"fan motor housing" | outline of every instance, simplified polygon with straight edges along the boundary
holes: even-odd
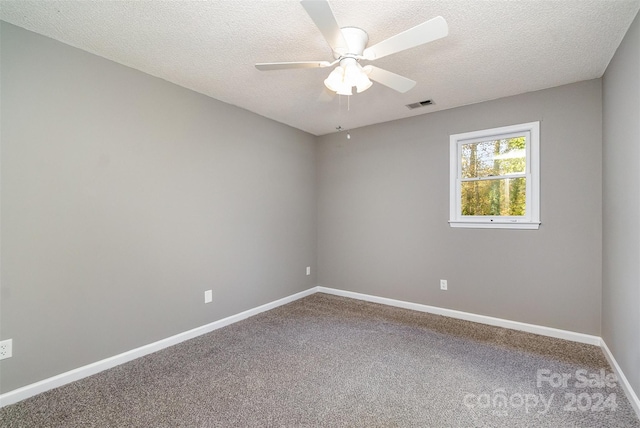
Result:
[[[360,28],[356,27],[342,27],[341,31],[348,45],[348,52],[342,52],[334,51],[333,55],[335,59],[339,59],[345,56],[362,56],[363,52],[367,45],[369,39],[367,32]]]

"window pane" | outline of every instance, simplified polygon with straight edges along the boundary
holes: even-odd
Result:
[[[526,212],[526,179],[522,177],[519,178],[486,180],[467,182],[461,182],[461,204],[463,216],[524,216]]]
[[[526,152],[525,150],[526,140],[525,136],[481,142],[461,145],[461,178],[477,178],[495,176],[502,176],[517,173],[525,173],[526,161]]]

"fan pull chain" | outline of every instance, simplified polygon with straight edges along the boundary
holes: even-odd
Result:
[[[339,112],[341,111],[342,103],[342,95],[338,95],[339,103],[339,109],[338,107]],[[347,100],[347,111],[350,111],[350,96],[346,96]]]

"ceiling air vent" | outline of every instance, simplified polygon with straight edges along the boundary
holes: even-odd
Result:
[[[410,109],[411,110],[427,106],[432,105],[434,104],[432,100],[429,99],[429,100],[422,101],[406,105],[406,107]]]

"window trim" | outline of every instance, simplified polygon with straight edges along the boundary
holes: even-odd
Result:
[[[462,228],[492,228],[515,229],[539,229],[540,221],[540,158],[539,153],[540,121],[450,135],[450,216],[449,223],[451,227]],[[464,144],[500,139],[515,134],[527,133],[525,177],[527,181],[526,192],[526,216],[461,216],[461,164],[460,147]]]

